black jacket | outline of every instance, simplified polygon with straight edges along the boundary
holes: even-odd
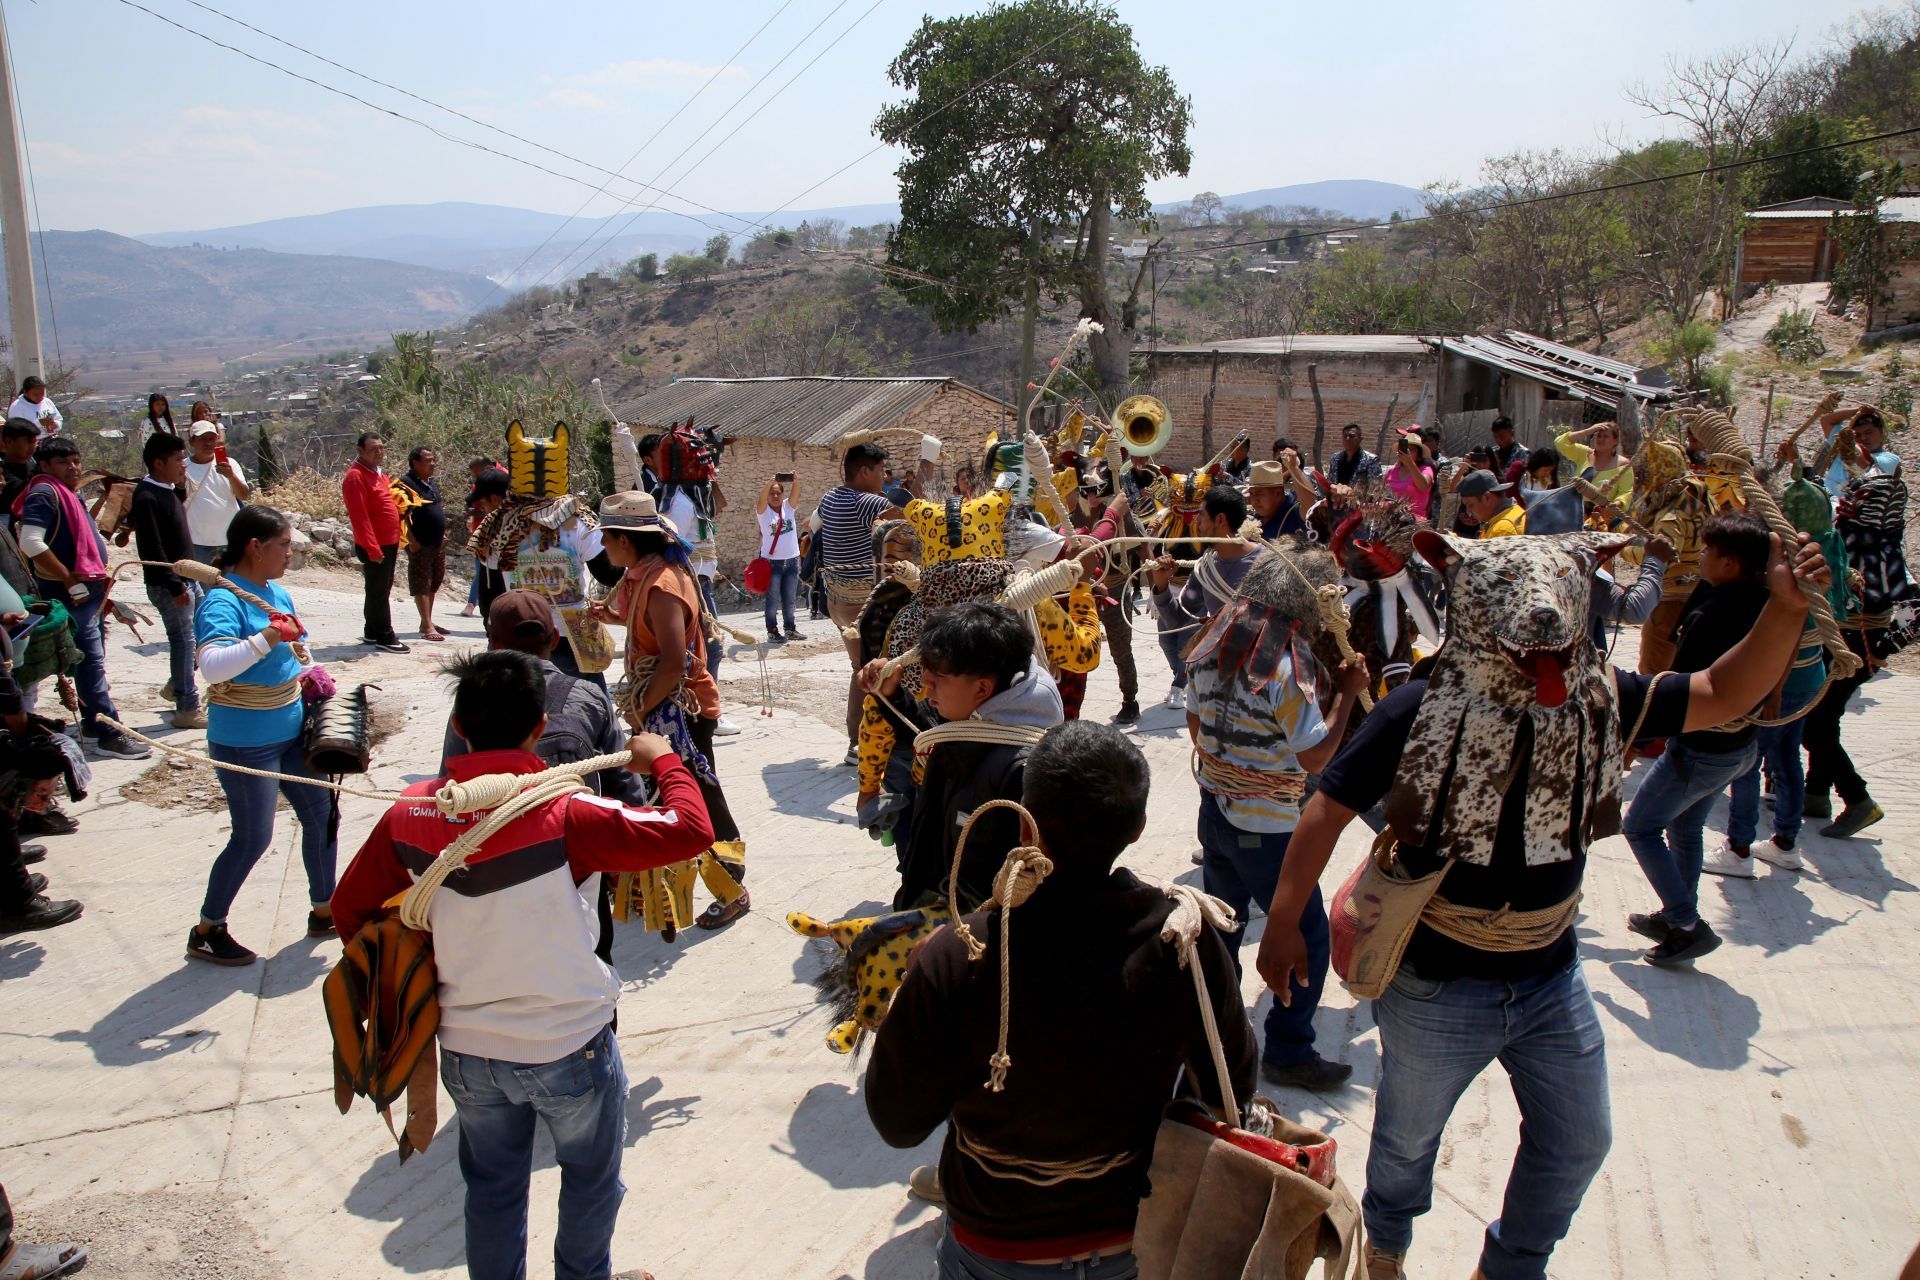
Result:
[[[137,553],[141,560],[168,562],[194,558],[186,519],[184,495],[178,489],[143,479],[136,484],[130,512],[134,530]],[[145,582],[174,598],[188,591],[187,582],[171,570],[148,566],[142,569]]]
[[[930,894],[945,898],[952,862],[964,824],[975,809],[993,798],[1019,800],[1023,793],[1027,748],[1015,745],[950,742],[938,745],[928,759],[913,810],[913,823],[902,866],[902,883],[893,904],[899,911],[915,906]],[[971,909],[990,896],[994,877],[1019,836],[1017,816],[1001,808],[981,817],[968,839],[960,879],[961,906]]]

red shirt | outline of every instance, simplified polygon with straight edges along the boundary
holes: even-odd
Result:
[[[399,543],[401,526],[400,516],[386,476],[357,458],[346,472],[342,484],[343,498],[348,511],[355,543],[361,550],[376,554]]]

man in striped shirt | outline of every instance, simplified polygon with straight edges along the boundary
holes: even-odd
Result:
[[[877,445],[866,443],[849,447],[843,459],[843,483],[825,492],[817,506],[818,536],[822,543],[821,574],[827,584],[828,613],[836,627],[843,631],[856,622],[873,583],[873,527],[878,520],[900,516],[900,510],[882,493],[887,453]],[[859,653],[858,640],[844,640],[851,664],[847,699],[846,722],[849,745],[844,764],[858,765],[857,742],[863,695],[858,683]]]

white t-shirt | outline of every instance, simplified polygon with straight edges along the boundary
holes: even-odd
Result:
[[[190,538],[196,545],[220,547],[225,545],[228,527],[242,504],[227,479],[216,470],[217,460],[197,464],[189,458],[186,464],[188,498],[186,512]],[[234,458],[231,463],[235,475],[244,485],[246,478],[241,464]]]
[[[688,545],[691,557],[690,568],[697,577],[713,577],[717,572],[717,551],[714,540],[714,522],[701,514],[693,498],[683,488],[675,492],[663,513],[674,525],[680,539]]]
[[[8,418],[25,418],[40,427],[42,438],[58,433],[63,424],[63,415],[50,396],[45,396],[39,404],[34,404],[21,395],[13,401],[8,411]],[[40,420],[46,416],[51,416],[55,422],[50,430]]]
[[[770,506],[758,513],[757,518],[761,536],[761,555],[770,560],[796,559],[799,554],[795,513],[791,504],[784,501],[777,511]]]

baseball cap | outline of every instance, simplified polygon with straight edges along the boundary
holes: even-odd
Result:
[[[1461,498],[1511,491],[1513,485],[1499,482],[1493,473],[1476,469],[1461,479],[1456,491]]]
[[[190,438],[208,434],[218,434],[219,430],[218,424],[209,419],[203,419],[191,424],[188,434]]]
[[[487,615],[487,637],[491,648],[535,652],[537,646],[544,646],[543,653],[551,649],[555,636],[550,605],[546,597],[530,590],[516,589],[504,593],[493,601]]]

